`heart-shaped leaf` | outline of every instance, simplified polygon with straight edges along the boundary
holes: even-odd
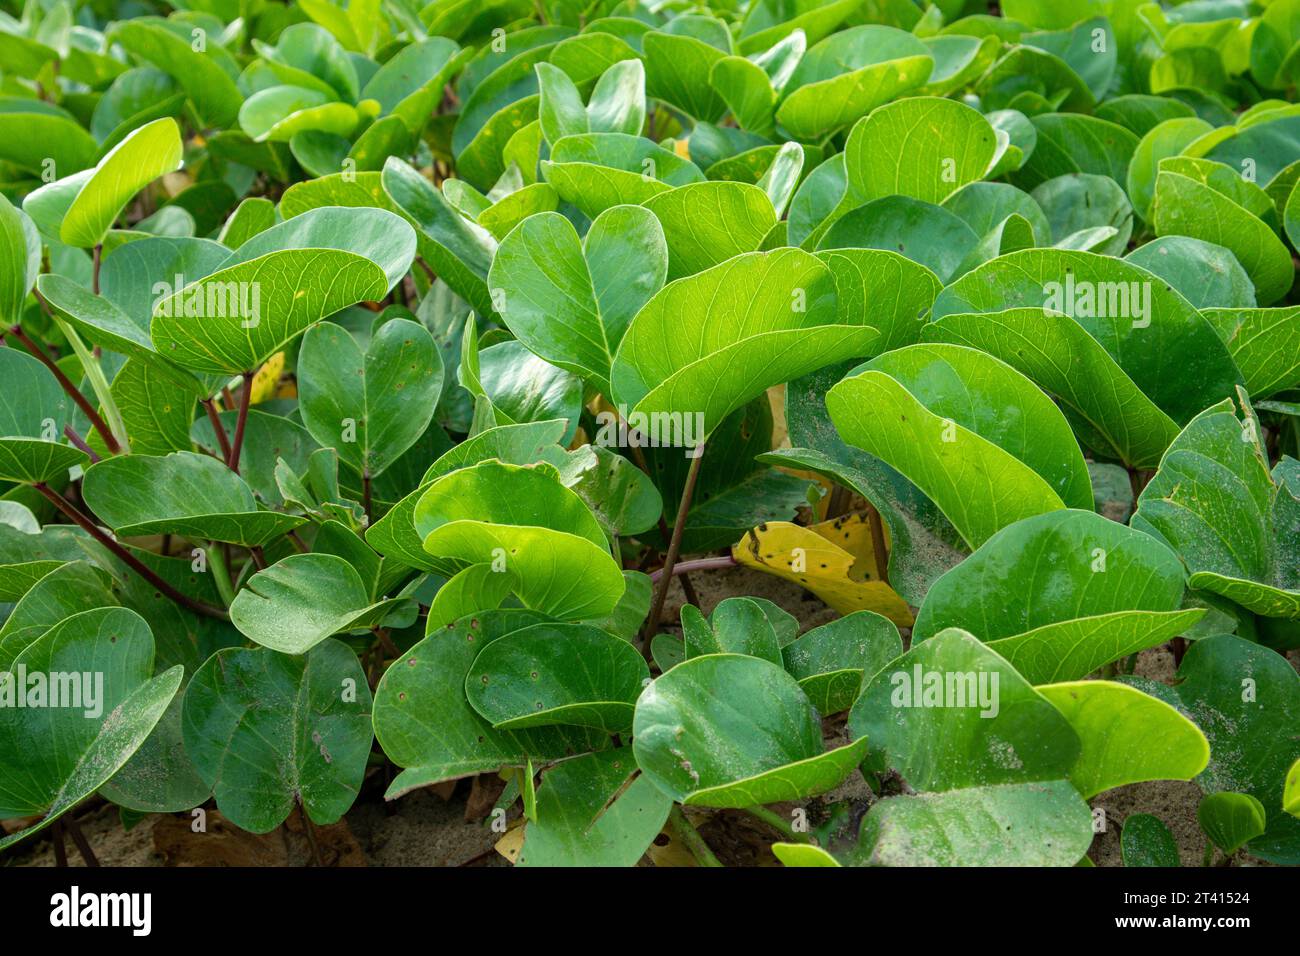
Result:
[[[830,390],[826,400],[833,422],[847,441],[887,461],[929,495],[972,547],[977,547],[998,530],[1019,519],[1068,506],[1091,507],[1092,491],[1082,456],[1066,422],[1049,399],[1014,369],[983,353],[957,346],[914,345],[880,356]]]
[[[260,645],[285,654],[303,655],[332,635],[378,625],[401,602],[397,599],[374,602],[359,574],[346,560],[331,554],[293,554],[254,574],[236,595],[230,609],[232,623],[245,635]]]
[[[488,280],[503,321],[527,347],[554,365],[590,379],[596,388],[608,395],[610,369],[622,338],[635,314],[662,288],[668,267],[668,251],[658,219],[644,208],[616,205],[598,215],[581,241],[570,222],[557,213],[540,213],[530,217],[507,236],[495,254]]]
[[[109,607],[90,610],[68,617],[20,654],[10,671],[0,674],[0,697],[22,695],[26,705],[0,707],[0,757],[9,771],[0,790],[0,818],[42,815],[38,823],[0,839],[0,850],[44,829],[103,785],[135,752],[162,717],[180,685],[184,669],[177,666],[155,677],[153,673],[154,643],[148,624],[131,610]],[[45,704],[33,707],[30,696],[38,684]],[[48,741],[50,746],[32,746],[33,741]]]
[[[836,309],[834,280],[826,266],[815,257],[794,248],[744,255],[663,288],[635,317],[616,356],[611,375],[615,400],[640,413],[702,414],[703,427],[695,443],[716,429],[725,417],[775,383],[793,378],[834,361],[864,354],[878,333],[858,316],[856,324],[841,324]]]
[[[359,791],[372,742],[370,689],[355,653],[338,641],[327,641],[301,656],[288,656],[266,648],[228,648],[217,652],[195,673],[186,690],[182,715],[185,746],[204,782],[212,786],[219,810],[236,825],[253,833],[267,833],[281,824],[298,804],[316,824],[334,823],[351,807]]]
[[[303,524],[304,519],[280,513],[259,510],[252,491],[244,481],[217,459],[189,452],[177,452],[164,457],[124,456],[104,460],[86,470],[82,494],[89,508],[121,536],[171,533],[259,547]]]
[[[625,586],[620,569],[610,555],[603,530],[582,500],[561,484],[553,466],[523,467],[488,461],[447,474],[432,483],[417,502],[412,519],[426,549],[453,572],[473,563],[507,567],[517,578],[517,595],[526,606],[566,620],[603,616],[612,611]]]
[[[397,317],[376,329],[364,353],[346,329],[327,321],[309,330],[303,338],[297,366],[301,415],[305,426],[322,446],[338,448],[341,460],[371,479],[383,472],[418,440],[430,423],[442,386],[442,363],[434,341],[423,326]]]
[[[498,731],[562,724],[590,727],[610,734],[630,731],[635,702],[650,674],[642,656],[630,643],[589,625],[541,623],[509,633],[485,646],[471,666],[465,682],[465,693],[473,708]]]
[[[658,788],[683,804],[722,807],[745,807],[807,797],[836,787],[857,765],[866,751],[865,739],[824,753],[818,713],[792,677],[774,663],[733,653],[701,656],[679,664],[647,686],[636,703],[633,746],[639,766]]]
[[[421,641],[385,672],[376,690],[374,714],[375,734],[388,758],[403,769],[386,793],[390,800],[417,787],[510,766],[524,766],[529,760],[546,761],[599,748],[608,737],[594,730],[558,726],[515,731],[496,730],[473,709],[465,695],[466,678],[477,655],[490,641],[547,619],[536,612],[516,609],[491,611],[450,624]]]
[[[1064,510],[1027,518],[998,531],[967,559],[934,582],[917,617],[912,640],[924,640],[951,626],[965,629],[990,644],[1027,679],[1035,683],[1081,679],[1103,665],[1161,643],[1191,627],[1205,613],[1198,609],[1180,611],[1184,587],[1184,571],[1174,554],[1156,540],[1092,512]]]
[[[783,648],[784,667],[796,680],[820,713],[828,715],[848,710],[856,700],[864,682],[903,653],[903,645],[896,626],[888,619],[869,611],[857,611],[808,631]]]

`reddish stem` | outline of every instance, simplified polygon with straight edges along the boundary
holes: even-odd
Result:
[[[118,557],[158,591],[173,601],[199,614],[223,620],[229,620],[228,612],[190,597],[178,591],[101,529],[89,518],[61,495],[43,483],[36,483],[32,486],[69,518]]]
[[[243,382],[240,397],[238,415],[233,443],[228,461],[229,468],[238,474],[240,460],[251,396],[252,372],[242,372]]]
[[[48,368],[64,390],[82,411],[95,429],[102,437],[109,452],[114,455],[120,453],[121,447],[107,425],[99,414],[80,391],[36,342],[26,335],[19,325],[15,324],[7,332],[23,344],[24,348]]]

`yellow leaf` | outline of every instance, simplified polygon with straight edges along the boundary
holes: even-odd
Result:
[[[494,849],[510,862],[515,863],[521,851],[524,842],[525,830],[522,817],[509,823],[509,830],[494,844]]]
[[[808,527],[785,522],[770,522],[748,532],[732,549],[732,557],[742,565],[771,573],[806,588],[842,614],[868,609],[886,617],[900,627],[911,627],[913,619],[909,606],[890,586],[881,581],[873,549],[869,522],[864,514],[855,513]]]
[[[276,396],[277,387],[285,365],[285,352],[278,352],[273,355],[258,369],[253,378],[250,394],[250,404],[258,404]]]

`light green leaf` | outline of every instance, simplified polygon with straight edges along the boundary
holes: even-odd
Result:
[[[1197,726],[1165,702],[1129,686],[1107,681],[1079,681],[1041,686],[1036,689],[1062,713],[1078,735],[1083,748],[1068,777],[1085,799],[1119,786],[1151,780],[1190,780],[1206,768],[1210,754],[1209,744]]]
[[[783,382],[835,361],[864,354],[878,333],[859,315],[855,324],[838,324],[833,276],[823,263],[801,250],[782,249],[771,252],[746,254],[665,287],[646,304],[633,321],[616,356],[611,377],[615,399],[638,412],[696,413],[704,417],[696,442],[711,433],[727,415],[775,384]]]
[[[174,118],[166,117],[146,124],[125,138],[102,159],[77,193],[64,215],[59,235],[65,244],[89,249],[100,244],[125,206],[138,192],[155,179],[181,167],[182,147],[179,128]]]
[[[608,395],[612,359],[634,314],[663,286],[668,267],[668,249],[658,220],[647,210],[633,206],[614,206],[597,216],[583,241],[566,218],[556,213],[542,213],[529,217],[507,236],[497,251],[488,279],[504,322],[525,346],[552,364],[591,380],[594,387]]]

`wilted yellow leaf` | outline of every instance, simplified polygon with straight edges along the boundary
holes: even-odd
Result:
[[[508,831],[494,844],[494,849],[510,862],[515,863],[522,849],[525,833],[523,817],[510,822]]]
[[[276,397],[277,386],[285,366],[285,352],[277,352],[268,359],[257,371],[252,380],[250,395],[250,404],[258,404],[272,398]]]
[[[911,627],[913,619],[909,606],[891,587],[880,580],[867,517],[860,513],[855,513],[808,527],[785,522],[770,522],[749,531],[731,550],[737,563],[770,573],[805,587],[842,615],[861,610],[869,610],[885,616],[899,626]]]

